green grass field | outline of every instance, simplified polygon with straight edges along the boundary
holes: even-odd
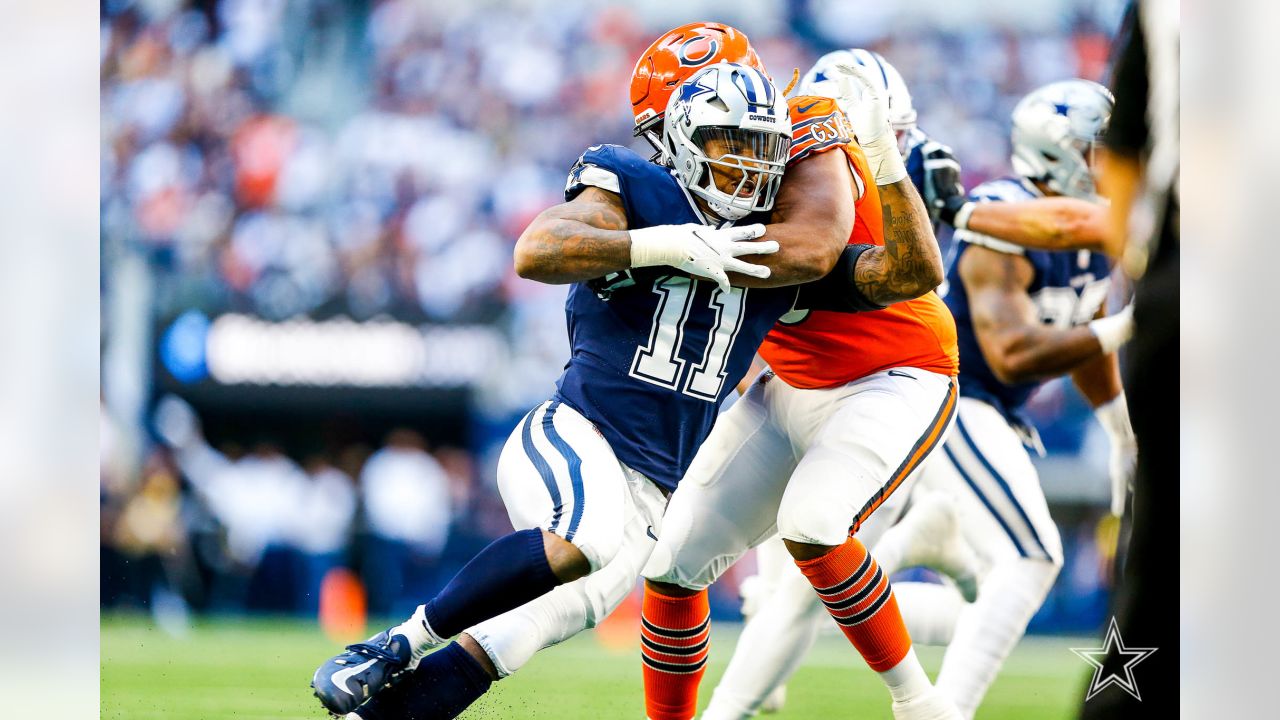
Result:
[[[145,618],[103,617],[101,635],[101,718],[188,720],[326,718],[307,686],[314,668],[338,649],[311,623],[277,620],[203,621],[182,640],[158,631]],[[608,650],[589,632],[540,654],[517,675],[503,681],[462,717],[471,719],[542,718],[549,720],[643,719],[641,673],[637,647]],[[1087,643],[1058,638],[1028,638],[1014,653],[977,716],[982,720],[1064,720],[1073,716],[1087,668],[1067,647]],[[844,718],[891,719],[887,693],[840,636],[824,636],[790,685],[788,703],[778,720]],[[726,624],[713,635],[711,663],[700,694],[704,705],[730,656],[738,628]],[[918,652],[930,673],[936,672],[942,654],[934,648],[919,648]]]

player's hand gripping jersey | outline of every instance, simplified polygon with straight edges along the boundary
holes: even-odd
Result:
[[[839,385],[893,367],[913,367],[949,375],[957,373],[956,330],[950,314],[935,292],[878,311],[854,314],[819,310],[802,310],[788,314],[766,338],[758,352],[776,374],[789,385],[800,388],[818,388]],[[864,156],[852,138],[852,132],[833,99],[803,96],[790,100],[794,136],[789,163],[795,163],[813,153],[839,149],[846,153],[855,174],[855,185],[860,194],[856,201],[856,222],[848,243],[884,246],[880,198]]]
[[[757,347],[778,318],[792,307],[798,292],[796,287],[769,289],[733,288],[725,294],[711,281],[689,278],[668,267],[627,270],[593,282],[572,285],[565,305],[572,355],[558,383],[558,398],[594,422],[620,461],[667,488],[673,489],[713,425],[720,403],[747,371]],[[619,146],[603,145],[590,148],[573,168],[565,192],[569,200],[590,185],[621,195],[630,230],[659,225],[703,222],[689,195],[669,170]]]
[[[1001,252],[1025,256],[1034,268],[1034,278],[1027,290],[1037,308],[1041,322],[1062,329],[1089,323],[1103,304],[1109,291],[1109,264],[1103,255],[1086,251],[1053,252],[1029,249],[985,235],[965,230],[957,230],[954,235],[956,246],[948,272],[944,300],[955,318],[961,360],[960,395],[979,399],[992,405],[1010,420],[1021,424],[1018,411],[1041,382],[1037,381],[1008,385],[997,379],[981,352],[971,317],[968,297],[958,271],[960,258],[969,247],[977,245]],[[1036,188],[1020,178],[1006,177],[989,181],[974,188],[970,194],[970,201],[1022,201],[1043,196]]]

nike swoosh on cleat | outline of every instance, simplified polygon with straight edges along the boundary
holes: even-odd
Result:
[[[347,687],[347,680],[366,669],[378,661],[376,658],[372,658],[362,664],[336,672],[331,676],[334,683],[344,692],[355,697],[355,693],[351,692]]]
[[[817,104],[822,101],[818,100],[820,101],[815,101],[806,106],[801,107],[797,105],[797,112],[802,114],[808,111]]]

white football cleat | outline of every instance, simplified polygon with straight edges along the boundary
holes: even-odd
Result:
[[[917,491],[913,497],[912,507],[904,516],[896,530],[904,531],[909,539],[901,566],[908,567],[920,565],[935,569],[953,580],[966,601],[971,603],[977,598],[979,578],[982,573],[980,560],[961,532],[958,518],[945,493]]]
[[[930,688],[929,692],[920,694],[909,700],[901,702],[895,701],[892,706],[893,717],[897,720],[965,720],[952,701],[934,688]]]

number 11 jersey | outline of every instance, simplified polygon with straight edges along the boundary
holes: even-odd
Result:
[[[720,404],[747,371],[758,346],[779,317],[791,309],[797,297],[797,287],[720,290],[712,280],[688,277],[669,267],[632,269],[571,287],[565,306],[572,355],[557,383],[557,398],[592,421],[622,462],[670,491],[676,486],[714,423]],[[619,146],[601,145],[590,148],[572,169],[564,194],[569,201],[589,185],[614,192],[622,198],[630,230],[669,224],[703,223],[691,199],[671,171]]]

